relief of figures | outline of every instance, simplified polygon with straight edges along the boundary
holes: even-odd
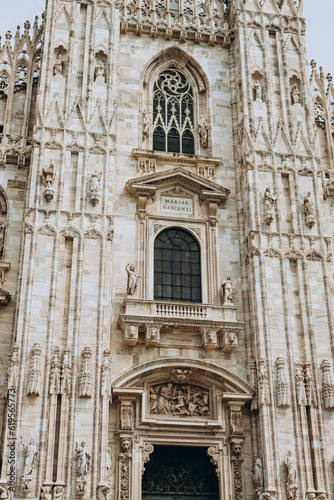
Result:
[[[166,383],[153,386],[150,387],[149,407],[151,414],[156,414],[180,416],[210,416],[209,390],[196,386],[181,384]]]

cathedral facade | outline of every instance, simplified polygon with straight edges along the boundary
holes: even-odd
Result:
[[[334,91],[331,77],[306,60],[303,0],[48,0],[42,22],[26,23],[23,32],[6,33],[0,54],[0,499],[216,500],[326,500],[332,498],[334,487],[334,347],[332,243],[334,224]]]

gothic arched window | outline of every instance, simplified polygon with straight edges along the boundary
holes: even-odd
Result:
[[[165,151],[175,153],[194,154],[194,116],[193,108],[194,106],[193,91],[189,82],[185,76],[173,66],[159,74],[154,86],[153,92],[153,149],[157,151]]]
[[[187,231],[177,228],[170,228],[159,233],[155,240],[154,247],[154,300],[176,301],[200,303],[202,299],[201,294],[201,273],[200,250],[199,244],[194,237]]]

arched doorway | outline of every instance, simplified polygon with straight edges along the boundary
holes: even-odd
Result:
[[[146,468],[142,482],[142,500],[219,500],[219,484],[216,476],[214,467],[207,456],[205,448],[196,447],[155,446],[154,451],[150,457],[150,462],[146,464]]]

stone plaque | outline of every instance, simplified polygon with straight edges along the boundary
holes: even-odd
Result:
[[[181,214],[185,214],[192,215],[193,213],[193,200],[190,198],[161,195],[161,211],[167,213]]]

